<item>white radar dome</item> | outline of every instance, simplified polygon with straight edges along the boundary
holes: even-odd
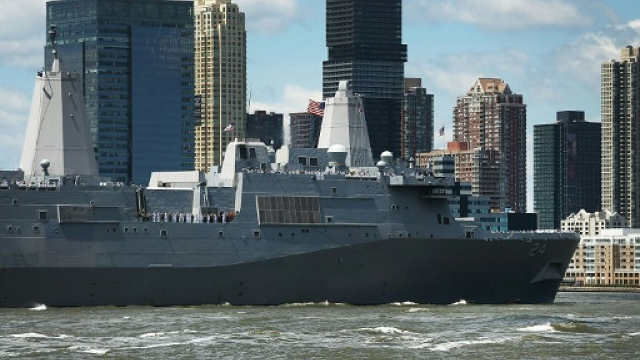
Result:
[[[329,148],[327,152],[329,157],[329,166],[343,166],[345,163],[347,155],[347,149],[342,145],[338,144],[334,144]]]

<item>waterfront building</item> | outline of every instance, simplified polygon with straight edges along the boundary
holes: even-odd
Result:
[[[468,148],[477,151],[479,159],[487,169],[490,178],[482,178],[473,180],[477,187],[486,189],[491,195],[492,208],[496,208],[500,211],[509,208],[516,212],[526,212],[526,106],[523,101],[523,96],[513,92],[507,83],[497,78],[479,78],[465,96],[458,96],[453,113],[453,141],[468,144]]]
[[[55,26],[57,30],[57,50],[63,60],[61,70],[77,74],[83,87],[87,115],[100,175],[119,182],[147,183],[152,171],[177,171],[193,169],[194,92],[193,87],[193,1],[138,0],[61,0],[47,2],[46,21],[48,27]],[[51,50],[45,49],[45,64],[51,64]]]
[[[254,112],[254,114],[247,114],[246,127],[246,138],[258,139],[267,145],[272,145],[274,149],[279,149],[283,144],[283,114],[279,114],[272,112],[268,112],[259,110]]]
[[[625,217],[617,213],[612,213],[607,210],[589,213],[582,208],[580,211],[570,214],[567,218],[562,220],[560,228],[564,232],[573,232],[580,233],[581,236],[594,236],[599,235],[604,229],[623,228],[627,227],[627,223]]]
[[[638,191],[640,175],[640,139],[638,133],[640,126],[640,49],[627,46],[621,50],[621,61],[612,60],[601,65],[602,163],[602,208],[614,212],[618,212],[626,218],[630,227],[636,228],[640,226],[640,191]]]
[[[417,153],[428,152],[433,149],[434,135],[434,94],[428,94],[426,89],[421,85],[421,79],[417,78],[406,78],[405,85],[404,97],[402,105],[401,128],[401,151],[400,156],[404,159],[415,157]]]
[[[195,94],[201,98],[201,119],[196,127],[195,142],[195,169],[200,170],[207,170],[213,165],[220,165],[227,145],[236,138],[244,138],[246,127],[246,44],[245,15],[237,5],[228,0],[195,0]]]
[[[402,43],[402,0],[326,0],[326,43],[328,50],[328,60],[323,63],[323,98],[332,97],[338,89],[339,81],[349,80],[352,91],[363,98],[366,121],[373,155],[377,157],[385,150],[392,151],[395,156],[401,156],[401,112],[404,90],[404,64],[407,60],[407,46]]]
[[[303,112],[299,113],[289,113],[290,121],[289,125],[290,131],[290,148],[316,148],[317,146],[321,128],[322,121],[322,117],[308,112]]]
[[[582,111],[562,111],[557,113],[556,123],[538,125],[534,126],[534,210],[539,213],[540,229],[560,229],[560,220],[581,209],[591,212],[598,211],[601,207],[601,149],[600,145],[601,135],[601,124],[586,122]]]
[[[574,279],[578,285],[609,285],[636,286],[640,285],[640,229],[604,229],[597,235],[581,236],[580,243],[565,274],[566,278]]]

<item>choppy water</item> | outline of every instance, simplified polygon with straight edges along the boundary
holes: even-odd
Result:
[[[39,359],[373,359],[640,359],[640,294],[560,293],[554,305],[468,305],[463,303],[446,306],[418,305],[408,303],[369,307],[359,307],[336,304],[297,304],[273,307],[203,306],[196,307],[154,308],[150,307],[53,309],[43,306],[33,309],[0,309],[0,358]]]

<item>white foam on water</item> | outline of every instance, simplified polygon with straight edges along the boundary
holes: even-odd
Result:
[[[296,307],[315,306],[328,306],[332,304],[327,301],[323,301],[325,302],[316,302],[318,303],[312,302],[294,303],[290,303],[281,305],[281,306],[286,307]]]
[[[390,305],[397,306],[413,306],[417,305],[416,303],[408,301],[404,301],[406,302],[395,302],[390,304]]]
[[[121,318],[127,320],[130,319],[132,318],[128,316],[125,316]]]
[[[45,304],[36,304],[31,308],[28,310],[35,311],[42,311],[47,310],[47,308]]]
[[[148,338],[163,337],[167,335],[174,335],[180,333],[176,331],[174,332],[165,332],[149,333],[145,333],[140,335],[139,338]]]
[[[89,354],[98,355],[102,355],[106,354],[109,350],[110,349],[98,348],[94,348],[83,346],[73,346],[68,349],[72,351]]]
[[[382,326],[384,327],[368,328],[363,328],[357,329],[360,331],[376,333],[385,334],[397,335],[398,334],[410,334],[413,332],[403,330],[393,327],[386,327]]]
[[[453,349],[459,348],[467,346],[479,345],[490,344],[500,344],[515,338],[509,337],[504,338],[490,339],[485,339],[481,338],[477,340],[467,340],[455,341],[438,344],[430,348],[431,351],[447,352]]]
[[[525,332],[532,332],[551,333],[556,332],[558,331],[554,329],[550,323],[546,323],[546,324],[530,326],[531,327],[526,327],[517,329],[518,331]]]
[[[407,311],[410,313],[421,312],[427,312],[431,311],[427,308],[411,308]]]
[[[632,336],[636,337],[634,336],[640,336],[640,332],[633,332],[635,333],[630,333],[627,335]]]
[[[19,338],[49,338],[49,336],[43,334],[37,333],[22,333],[18,334],[11,334],[10,337]]]
[[[466,304],[468,304],[466,300],[462,299],[457,302],[450,304],[450,306],[468,305]]]
[[[139,349],[146,349],[159,348],[177,346],[183,345],[186,343],[180,342],[169,342],[167,343],[163,343],[153,344],[142,346],[137,346],[122,348],[125,349],[130,349],[134,350]]]

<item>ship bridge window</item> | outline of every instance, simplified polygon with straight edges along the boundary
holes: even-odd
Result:
[[[249,148],[249,157],[252,159],[256,159],[257,157],[256,153],[256,149],[254,148]]]
[[[437,215],[437,222],[438,224],[442,224],[442,216],[439,212]]]
[[[247,151],[247,149],[245,145],[239,145],[238,147],[240,159],[245,160],[248,158]]]
[[[319,162],[318,163],[318,158],[314,157],[310,157],[312,158],[309,158],[309,166],[318,166]]]
[[[46,221],[48,217],[47,211],[45,210],[40,210],[39,213],[39,220],[44,221]]]
[[[300,165],[307,166],[307,158],[305,157],[300,156],[299,158],[298,156],[298,162]]]

